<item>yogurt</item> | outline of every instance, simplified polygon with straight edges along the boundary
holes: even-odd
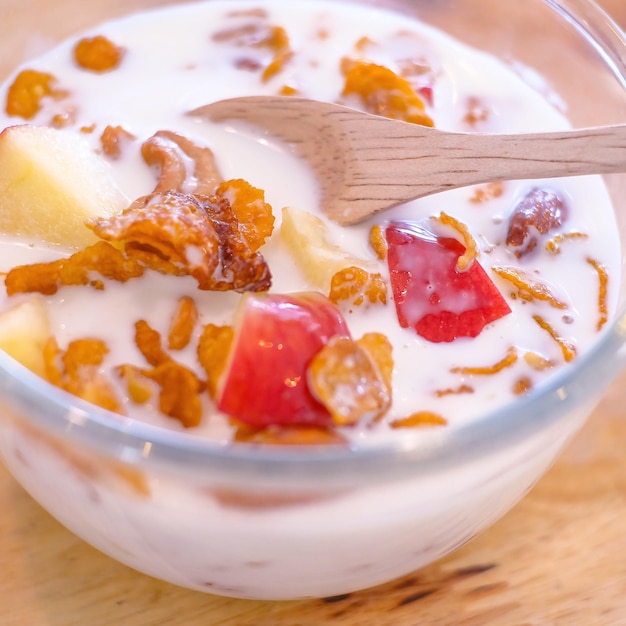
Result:
[[[442,235],[462,240],[462,230],[440,223],[443,212],[467,227],[478,249],[477,258],[512,311],[486,325],[476,337],[460,337],[450,342],[433,342],[400,325],[389,285],[387,305],[340,306],[353,336],[382,331],[393,346],[393,403],[381,420],[337,428],[352,446],[375,446],[407,433],[389,425],[421,411],[443,417],[437,428],[455,429],[538,388],[547,377],[592,346],[602,329],[602,309],[614,312],[620,269],[620,248],[610,199],[600,177],[511,182],[451,191],[403,205],[357,226],[343,228],[325,219],[314,174],[288,148],[269,136],[234,123],[215,124],[189,116],[187,112],[215,100],[251,94],[287,94],[363,106],[356,96],[344,95],[344,59],[359,59],[391,68],[408,79],[437,128],[455,131],[499,132],[563,130],[570,127],[565,114],[510,67],[423,24],[382,9],[318,0],[210,1],[145,12],[103,25],[52,50],[26,66],[53,75],[66,97],[45,99],[31,124],[63,126],[59,132],[76,134],[101,154],[100,133],[108,126],[121,126],[134,138],[124,142],[119,160],[105,159],[119,187],[131,199],[151,193],[157,179],[140,155],[140,144],[162,129],[173,131],[213,150],[224,179],[242,178],[264,191],[276,219],[273,237],[260,249],[273,273],[272,293],[318,290],[281,235],[281,207],[294,207],[323,219],[331,242],[391,283],[390,267],[369,244],[372,227],[399,223],[426,224]],[[298,597],[338,592],[337,580],[346,580],[347,590],[375,583],[407,571],[458,545],[490,521],[480,510],[496,500],[504,510],[527,489],[523,468],[545,466],[562,442],[556,435],[549,450],[535,456],[531,445],[514,450],[506,473],[493,473],[496,463],[473,468],[436,506],[417,515],[403,502],[410,489],[424,489],[421,478],[389,489],[374,485],[371,490],[260,506],[215,490],[210,492],[161,476],[128,476],[113,466],[91,475],[70,454],[18,429],[2,447],[12,470],[35,496],[65,523],[97,547],[136,568],[192,588],[245,597]],[[102,369],[107,374],[119,363],[143,363],[133,337],[134,323],[141,318],[164,333],[178,298],[192,295],[200,315],[193,342],[175,357],[203,377],[194,349],[203,324],[231,324],[241,294],[199,291],[193,278],[148,272],[126,284],[106,280],[105,290],[66,286],[46,299],[54,334],[61,346],[76,338],[99,337],[110,350]],[[156,398],[137,405],[120,386],[128,416],[165,428],[231,445],[234,428],[204,393],[202,423],[190,429],[161,413]],[[507,245],[513,214],[536,189],[556,195],[568,210],[547,235],[528,229],[538,243],[534,250]],[[89,72],[73,63],[72,50],[79,37],[102,35],[126,51],[118,68],[102,73]],[[0,242],[2,269],[69,256],[72,251],[24,237],[4,236]],[[290,52],[273,74],[267,71],[278,55],[259,38],[278,25],[288,34]],[[405,552],[418,527],[433,543],[417,556]],[[462,534],[440,523],[450,506],[465,525]],[[25,121],[2,112],[0,128]],[[2,309],[27,297],[0,295]],[[299,571],[306,560],[311,580],[302,582]],[[270,578],[283,586],[279,593],[267,589]],[[3,100],[19,70],[0,89]],[[364,520],[356,533],[351,525],[355,514]],[[609,277],[604,302],[601,297],[602,277]],[[441,487],[435,482],[426,487],[431,496]],[[466,495],[480,504],[470,510]],[[532,280],[542,287],[529,295]],[[513,349],[517,359],[506,362]],[[523,277],[522,289],[513,279]]]

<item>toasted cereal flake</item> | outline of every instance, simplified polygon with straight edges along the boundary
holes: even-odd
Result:
[[[492,182],[475,188],[473,195],[470,197],[469,202],[477,204],[482,204],[502,196],[505,187],[504,182],[498,181],[496,182]]]
[[[160,387],[159,404],[160,411],[170,417],[178,420],[186,427],[194,427],[200,423],[202,416],[202,407],[200,395],[204,389],[204,385],[190,369],[170,359],[146,372],[146,376],[157,383]]]
[[[392,393],[392,378],[394,365],[392,349],[392,345],[384,333],[375,332],[365,333],[361,338],[356,340],[357,345],[367,353],[377,368],[387,388],[390,397]]]
[[[125,50],[115,44],[107,38],[101,35],[90,38],[84,38],[78,41],[74,49],[74,58],[79,67],[95,72],[106,72],[117,68],[120,64],[124,56]]]
[[[426,114],[424,103],[407,80],[398,75],[387,67],[363,61],[350,60],[341,64],[345,75],[345,82],[342,96],[348,96],[355,95],[359,96],[366,110],[377,115],[430,127],[434,126],[433,120]]]
[[[51,383],[86,401],[119,414],[126,415],[123,402],[111,380],[102,372],[101,367],[105,356],[108,352],[108,348],[102,340],[90,338],[80,339],[71,341],[64,353],[59,347],[56,339],[51,338],[44,348],[45,374],[47,380]]]
[[[435,391],[436,397],[443,397],[451,395],[455,395],[468,394],[474,393],[474,388],[465,384],[463,384],[458,387],[454,388],[448,388]]]
[[[172,358],[163,350],[162,345],[161,336],[159,332],[151,327],[145,320],[140,320],[135,323],[135,342],[138,348],[146,360],[151,366],[155,367],[169,361]]]
[[[459,373],[465,375],[492,375],[497,373],[506,368],[510,367],[517,362],[518,358],[517,348],[513,347],[509,347],[506,356],[495,364],[489,366],[473,367],[455,367],[450,370],[453,373]]]
[[[546,242],[545,247],[546,251],[552,254],[558,254],[561,250],[561,244],[565,241],[569,241],[579,239],[587,239],[589,235],[576,231],[565,233],[558,233]]]
[[[379,260],[385,260],[387,257],[387,251],[388,247],[381,225],[375,225],[370,229],[369,242],[371,247],[376,254]]]
[[[266,82],[283,70],[285,66],[294,54],[291,48],[289,38],[285,29],[279,26],[275,26],[270,28],[268,35],[265,40],[258,42],[256,45],[270,48],[274,54],[273,58],[263,71],[262,78],[263,82]]]
[[[380,273],[371,273],[356,266],[351,266],[339,271],[332,276],[329,298],[333,303],[348,302],[353,306],[360,306],[365,303],[374,304],[379,303],[385,305],[387,301],[387,284]]]
[[[6,111],[8,115],[21,117],[27,120],[32,118],[40,111],[42,98],[49,97],[57,99],[67,97],[67,91],[54,88],[57,79],[51,74],[29,69],[23,69],[16,77],[7,92]]]
[[[522,270],[518,268],[506,266],[493,266],[492,271],[502,278],[512,283],[518,290],[518,296],[529,301],[535,300],[547,302],[551,306],[558,309],[567,309],[568,305],[560,300],[553,294],[548,285],[538,280]]]
[[[445,225],[449,225],[457,231],[462,238],[462,242],[465,248],[465,252],[457,259],[457,270],[464,271],[468,269],[472,263],[479,255],[478,247],[468,227],[456,218],[442,211],[438,217],[433,218]]]
[[[344,426],[356,424],[361,419],[376,419],[385,414],[391,404],[391,393],[379,369],[370,356],[358,343],[349,338],[336,336],[331,339],[314,357],[308,368],[308,384],[313,395],[327,408],[336,424]]]
[[[444,426],[448,424],[447,420],[438,414],[430,411],[419,411],[407,417],[394,420],[390,422],[390,427],[394,429],[405,428]]]
[[[475,127],[482,122],[486,121],[489,117],[490,111],[487,105],[479,98],[475,96],[467,98],[466,105],[466,112],[463,118],[464,122],[471,127]]]
[[[514,382],[513,389],[513,393],[516,395],[522,395],[528,393],[532,389],[533,385],[532,380],[528,377],[521,377]]]
[[[162,348],[160,333],[151,327],[143,319],[135,323],[135,343],[152,368],[151,370],[141,370],[145,377],[155,382],[160,387],[159,400],[159,408],[161,412],[168,416],[178,420],[186,427],[198,426],[202,417],[202,407],[200,395],[205,389],[205,385],[198,378],[193,371],[172,359]],[[123,365],[117,372],[124,372]]]
[[[136,366],[128,364],[124,364],[115,368],[116,373],[126,382],[127,389],[129,397],[135,404],[143,404],[150,400],[153,395],[153,382],[146,377],[142,369]]]
[[[551,337],[560,347],[565,361],[568,362],[572,361],[577,355],[576,347],[562,337],[558,335],[557,331],[540,315],[532,315],[533,319],[539,326],[541,328],[547,332]]]
[[[126,130],[121,126],[115,126],[107,125],[103,131],[100,138],[103,152],[108,157],[114,160],[119,159],[122,153],[122,148],[125,143],[135,140],[136,138],[133,134]]]
[[[220,326],[210,323],[204,326],[197,348],[198,358],[200,363],[207,375],[207,384],[209,395],[212,399],[216,399],[218,384],[221,376],[225,369],[230,351],[234,340],[234,330],[232,326]]]
[[[9,271],[5,279],[5,284],[8,295],[37,292],[47,295],[53,295],[62,285],[91,286],[98,289],[103,289],[103,282],[91,279],[91,272],[99,272],[103,277],[122,282],[141,276],[144,271],[144,267],[133,259],[126,258],[123,252],[106,242],[100,241],[66,258],[47,263],[40,263],[22,266],[17,266]]]
[[[237,425],[233,440],[237,442],[270,445],[345,445],[349,442],[336,429],[308,426],[271,426],[261,429],[256,429],[246,425]]]
[[[523,356],[525,362],[533,369],[537,371],[542,371],[553,368],[556,364],[552,361],[544,357],[537,353],[533,352],[526,352]]]
[[[171,350],[182,350],[189,344],[194,329],[198,319],[198,311],[194,300],[188,296],[183,296],[178,301],[178,305],[173,317],[168,336],[168,348]]]
[[[599,282],[598,299],[598,304],[599,318],[597,324],[597,331],[601,330],[608,320],[608,307],[607,303],[608,285],[608,272],[605,266],[595,259],[591,258],[587,258],[587,263],[593,267],[597,273]]]
[[[244,180],[240,179],[234,179],[220,184],[215,191],[215,195],[221,198],[226,198],[230,204],[244,238],[252,251],[258,250],[272,234],[275,220],[271,206],[265,202],[264,191],[254,187]]]

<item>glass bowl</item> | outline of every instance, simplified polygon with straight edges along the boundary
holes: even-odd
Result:
[[[124,421],[52,387],[0,353],[0,448],[5,464],[26,490],[61,523],[98,549],[133,568],[172,583],[201,591],[246,598],[285,599],[337,595],[398,578],[456,549],[503,515],[530,489],[585,420],[610,383],[623,368],[626,315],[623,272],[617,313],[592,349],[553,376],[537,391],[470,424],[433,436],[411,433],[379,446],[353,449],[256,447],[244,444],[222,445],[128,419]],[[530,81],[540,76],[559,96],[574,127],[619,123],[626,115],[626,43],[620,31],[596,5],[587,0],[528,0],[514,3],[491,0],[384,0],[360,3],[389,7],[417,16],[469,44],[526,69]],[[15,66],[68,35],[133,11],[172,3],[167,0],[94,0],[77,10],[71,1],[15,0],[4,5],[0,42],[0,78],[4,79]],[[626,176],[614,175],[605,179],[616,210],[621,240],[626,244]]]

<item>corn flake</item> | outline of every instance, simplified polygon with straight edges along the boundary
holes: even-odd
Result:
[[[124,55],[125,50],[115,44],[107,38],[101,35],[90,38],[84,38],[78,41],[74,49],[74,58],[79,67],[95,72],[106,72],[117,68],[120,64]]]
[[[353,425],[363,418],[377,419],[384,415],[391,405],[391,390],[380,369],[367,350],[351,339],[337,336],[333,338],[316,354],[308,368],[309,387],[314,395],[330,412],[336,425]],[[391,354],[391,346],[385,338],[387,352]]]
[[[272,208],[265,200],[263,191],[254,187],[244,180],[240,179],[234,179],[220,184],[215,191],[216,196],[227,199],[238,222],[240,231],[252,251],[258,250],[272,234],[275,220],[272,212]]]
[[[234,340],[234,329],[230,326],[218,326],[212,323],[205,325],[199,341],[197,351],[199,361],[207,375],[207,384],[209,396],[214,399],[216,398],[218,383],[221,376],[225,369],[230,351]]]
[[[168,348],[171,350],[182,350],[189,344],[194,329],[198,319],[198,312],[194,300],[188,296],[183,296],[178,301],[178,305],[171,323],[168,335]]]
[[[6,105],[6,111],[8,115],[21,117],[28,120],[33,118],[40,111],[42,98],[49,97],[59,99],[68,96],[67,92],[53,87],[57,79],[51,74],[29,69],[25,69],[18,74],[8,89]]]
[[[564,309],[569,308],[567,304],[561,301],[553,294],[548,285],[532,277],[524,271],[513,267],[501,266],[493,266],[492,271],[502,278],[512,283],[518,290],[518,296],[523,299],[530,301],[535,300],[547,302],[551,306],[558,309]]]
[[[342,68],[345,74],[345,83],[342,96],[356,95],[360,97],[367,111],[382,116],[430,127],[434,126],[433,120],[426,114],[424,103],[414,90],[410,83],[387,67],[368,62],[352,60],[343,64]]]
[[[361,306],[367,302],[371,304],[381,303],[383,305],[387,303],[387,284],[380,273],[370,273],[363,269],[355,266],[351,266],[337,272],[332,276],[329,299],[336,304],[347,301],[354,306]]]
[[[406,417],[394,420],[390,422],[390,427],[394,429],[423,427],[444,426],[448,423],[446,419],[436,413],[428,411],[419,411]]]

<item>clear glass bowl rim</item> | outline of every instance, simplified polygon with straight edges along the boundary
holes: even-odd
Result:
[[[405,432],[382,445],[346,448],[339,446],[257,446],[243,443],[223,444],[116,415],[72,396],[50,385],[0,351],[0,392],[3,404],[48,432],[72,443],[131,464],[148,464],[184,474],[200,476],[217,474],[235,481],[283,482],[320,484],[385,480],[437,472],[508,447],[567,418],[569,412],[589,403],[589,396],[597,397],[623,369],[626,362],[626,312],[626,308],[619,312],[589,351],[551,377],[537,391],[464,426],[436,430],[437,434]],[[626,36],[607,14],[591,0],[543,0],[545,4],[574,26],[594,47],[626,91]]]

